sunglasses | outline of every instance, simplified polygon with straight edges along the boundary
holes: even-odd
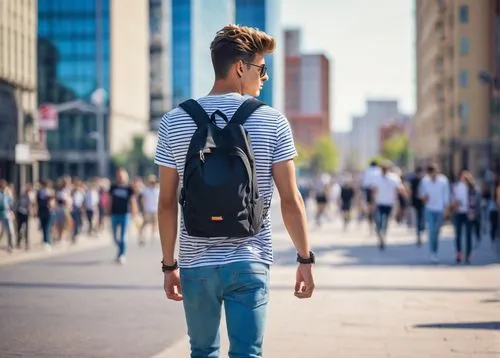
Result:
[[[266,76],[267,74],[267,68],[266,64],[258,65],[247,62],[244,62],[248,65],[260,68],[260,76],[261,78]]]

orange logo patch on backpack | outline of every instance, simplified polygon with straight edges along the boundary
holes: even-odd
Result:
[[[211,219],[211,221],[223,221],[223,217],[221,216],[212,216]]]

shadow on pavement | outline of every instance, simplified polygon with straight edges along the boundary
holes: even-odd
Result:
[[[373,236],[371,243],[358,245],[339,245],[333,244],[325,246],[314,245],[314,241],[312,242],[315,253],[318,266],[332,266],[336,267],[349,266],[421,266],[442,267],[459,266],[464,268],[478,266],[486,266],[500,263],[499,257],[495,255],[494,249],[492,245],[488,240],[484,240],[479,247],[472,252],[470,265],[462,264],[458,266],[455,262],[455,244],[453,239],[449,238],[441,238],[440,243],[439,256],[440,260],[440,264],[431,264],[429,258],[429,251],[426,243],[418,247],[415,243],[391,243],[390,236],[387,241],[385,250],[381,251],[378,247],[377,239]],[[296,252],[294,248],[283,250],[276,250],[274,254],[275,260],[275,264],[284,266],[291,265],[296,265]]]
[[[160,291],[164,288],[160,285],[126,285],[104,284],[65,283],[45,282],[18,282],[0,281],[0,287],[19,289],[46,289],[69,290],[137,290],[139,291],[144,290]],[[316,288],[317,291],[374,291],[372,292],[385,291],[415,292],[419,291],[426,292],[461,293],[496,293],[496,288],[467,288],[463,287],[459,288],[426,287],[420,286],[411,287],[399,286],[371,286],[365,285],[359,286],[337,285],[318,285]],[[288,285],[271,285],[271,290],[280,290],[293,292],[293,284]]]
[[[415,328],[426,328],[449,329],[459,329],[482,330],[500,330],[500,322],[496,321],[490,322],[470,322],[448,323],[442,323],[424,324],[412,326]]]
[[[111,264],[111,260],[94,260],[80,261],[76,260],[78,261],[42,261],[34,263],[32,263],[32,265],[43,266],[97,266],[105,264]],[[114,262],[112,263],[116,265]]]

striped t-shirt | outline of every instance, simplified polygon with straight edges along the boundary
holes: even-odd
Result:
[[[268,213],[261,231],[256,236],[249,238],[208,238],[192,237],[187,234],[182,219],[179,243],[179,266],[183,268],[225,264],[240,261],[255,261],[271,264],[273,259],[271,236],[271,221]],[[289,123],[285,116],[278,111],[268,106],[261,106],[247,120],[244,125],[250,136],[256,163],[256,172],[260,193],[264,198],[266,205],[270,206],[273,193],[272,165],[279,162],[289,160],[297,155]],[[173,168],[177,170],[182,184],[185,159],[191,138],[196,129],[196,125],[184,110],[177,108],[163,116],[158,133],[158,141],[155,158],[156,164]],[[210,116],[216,109],[222,112],[230,119],[237,109],[248,97],[235,93],[220,95],[206,96],[197,100]],[[222,118],[217,117],[217,125],[222,128],[226,123]]]

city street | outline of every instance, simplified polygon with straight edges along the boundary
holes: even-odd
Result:
[[[264,356],[273,358],[392,357],[500,357],[500,279],[498,262],[490,243],[486,239],[474,253],[471,266],[453,264],[453,242],[449,239],[442,239],[439,265],[429,265],[427,246],[416,248],[412,234],[405,228],[392,225],[386,251],[378,252],[374,236],[369,235],[366,227],[354,224],[348,233],[343,233],[338,222],[327,224],[318,229],[311,226],[311,240],[319,262],[315,268],[317,289],[312,299],[301,301],[293,296],[295,268],[295,252],[283,228],[278,205],[273,205],[276,263],[272,270],[269,317]],[[113,263],[114,249],[109,245],[77,252],[23,262],[0,266],[0,350],[2,357],[188,357],[188,342],[181,304],[167,301],[162,288],[163,278],[159,268],[161,255],[158,241],[142,248],[131,238],[127,265],[120,266]],[[223,325],[222,357],[227,357],[227,342]],[[449,237],[451,233],[448,227],[444,234]]]

